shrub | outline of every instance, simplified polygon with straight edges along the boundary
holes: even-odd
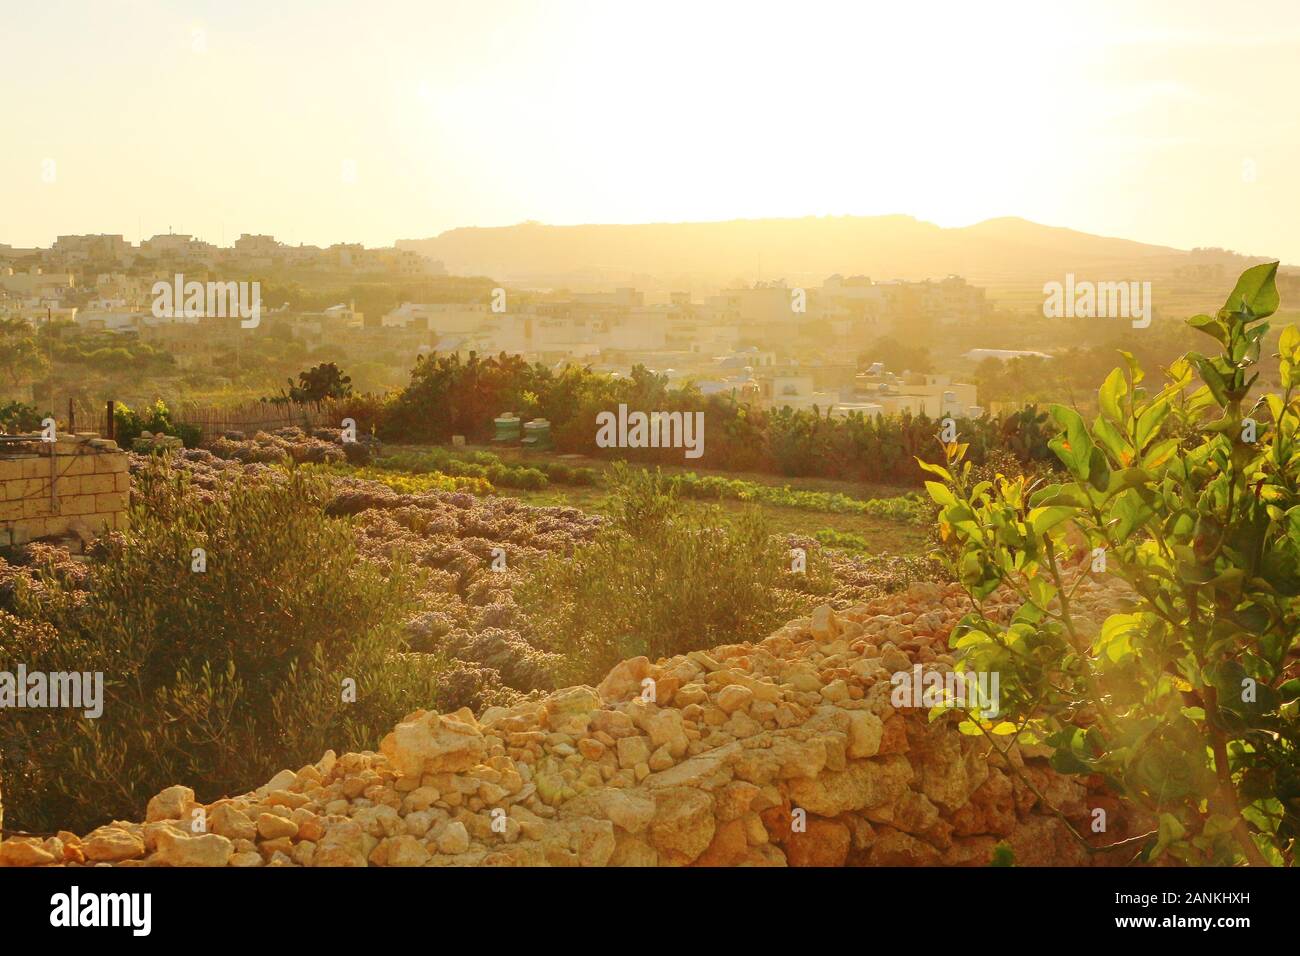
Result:
[[[856,412],[839,418],[817,409],[763,409],[730,395],[702,395],[696,385],[671,386],[667,377],[637,365],[627,377],[616,377],[572,365],[559,372],[504,354],[483,359],[475,355],[464,361],[453,355],[421,359],[412,371],[410,383],[382,406],[377,426],[383,439],[395,441],[448,441],[452,434],[463,434],[473,441],[486,441],[493,432],[492,417],[509,409],[526,418],[536,414],[549,420],[557,450],[655,464],[680,464],[680,448],[600,449],[596,444],[596,416],[626,403],[632,409],[703,413],[708,467],[732,471],[759,470],[794,476],[818,476],[867,481],[918,482],[924,477],[914,458],[932,443],[940,424],[924,415],[871,416]],[[985,416],[959,422],[977,464],[995,447],[1010,451],[1025,462],[1052,460],[1043,435],[1045,415],[1032,408],[1003,417]]]
[[[361,479],[378,482],[401,494],[424,494],[437,491],[454,492],[464,492],[477,495],[492,494],[492,485],[484,478],[453,476],[437,472],[412,474],[392,471],[380,467],[327,464],[314,464],[302,467],[316,474]]]
[[[39,413],[36,406],[16,401],[12,401],[0,406],[0,433],[19,434],[31,433],[40,430],[42,419],[53,416],[48,413],[44,415]]]
[[[1213,359],[1192,351],[1168,368],[1165,388],[1150,390],[1136,361],[1126,353],[1127,370],[1114,369],[1099,390],[1100,413],[1090,427],[1074,409],[1052,407],[1058,433],[1049,443],[1069,474],[1066,481],[1046,483],[1018,476],[974,483],[961,446],[947,446],[945,466],[925,465],[943,480],[927,484],[940,509],[940,526],[954,569],[976,605],[951,636],[966,669],[1001,673],[1002,712],[996,720],[970,716],[962,726],[1002,749],[1012,742],[1044,742],[1054,750],[1053,765],[1064,773],[1097,774],[1156,824],[1132,850],[1145,861],[1170,856],[1187,863],[1292,864],[1300,820],[1300,667],[1295,655],[1300,613],[1300,331],[1288,326],[1279,338],[1281,392],[1249,398],[1268,316],[1278,307],[1274,263],[1248,268],[1217,315],[1194,316],[1188,324],[1214,338],[1222,351]],[[1090,568],[1122,584],[1123,601],[1094,635],[1086,628],[1071,603],[1077,586],[1068,567],[1079,543]],[[1010,619],[986,611],[985,599],[999,589],[1015,597]]]
[[[381,570],[359,559],[349,520],[326,518],[319,507],[322,488],[301,474],[232,483],[227,493],[199,501],[177,473],[156,463],[139,477],[130,531],[107,540],[78,591],[49,575],[39,588],[19,588],[13,602],[22,626],[0,620],[0,670],[97,672],[104,673],[103,715],[95,720],[71,710],[14,710],[0,722],[0,745],[8,822],[29,829],[87,829],[115,817],[131,819],[158,790],[179,781],[194,785],[203,801],[249,789],[281,769],[314,760],[327,748],[367,749],[406,711],[434,703],[441,661],[433,656],[401,654],[402,626],[409,610],[414,575],[400,565]],[[192,572],[192,548],[206,549],[206,572]],[[344,678],[356,680],[355,702],[344,701]]]
[[[808,604],[800,591],[829,590],[828,574],[811,554],[807,575],[791,574],[789,550],[769,533],[758,510],[746,512],[737,522],[725,523],[715,511],[700,512],[682,508],[671,482],[659,472],[614,465],[610,470],[612,523],[571,556],[550,556],[540,563],[518,596],[539,645],[563,654],[566,661],[558,682],[596,682],[622,658],[644,654],[654,659],[714,645],[760,638]]]
[[[201,430],[196,426],[173,422],[170,408],[159,398],[154,404],[140,411],[134,411],[124,404],[117,405],[114,411],[114,438],[120,447],[128,449],[145,430],[157,435],[162,434],[180,438],[187,448],[197,447],[201,438]]]
[[[864,536],[849,532],[840,532],[834,529],[819,529],[814,535],[815,540],[826,546],[851,551],[872,554],[873,548]]]
[[[841,493],[795,490],[787,486],[778,487],[755,482],[718,476],[699,476],[689,472],[668,479],[676,490],[685,496],[695,498],[721,498],[762,503],[818,512],[860,514],[908,523],[930,523],[932,510],[927,502],[916,494],[874,499],[857,499]]]
[[[538,468],[505,464],[497,455],[486,452],[455,454],[443,448],[434,447],[412,452],[408,451],[376,459],[375,464],[379,468],[419,474],[441,473],[457,477],[480,479],[494,487],[534,490],[544,489],[548,483],[547,474]]]

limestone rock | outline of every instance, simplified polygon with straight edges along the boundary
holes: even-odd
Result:
[[[842,867],[848,856],[851,844],[851,832],[845,824],[833,820],[809,816],[806,831],[792,833],[784,848],[788,864],[793,867]]]
[[[445,716],[429,713],[412,720],[401,723],[381,742],[381,750],[400,773],[419,776],[426,768],[429,772],[460,771],[467,770],[479,762],[487,748],[482,733],[476,726]]]
[[[89,834],[83,842],[82,849],[87,860],[98,862],[113,862],[137,858],[144,854],[145,848],[142,837],[119,827],[110,825],[102,827]]]
[[[638,697],[643,693],[643,681],[650,676],[650,660],[642,656],[622,661],[614,666],[597,688],[597,693],[602,700],[609,702],[619,702]]]
[[[912,766],[900,755],[876,760],[851,763],[844,772],[824,771],[816,777],[795,779],[789,782],[789,791],[793,801],[810,812],[830,818],[851,811],[891,806],[902,797],[913,777]]]
[[[189,867],[218,867],[227,865],[234,851],[232,840],[215,833],[187,836],[168,831],[161,831],[158,838],[158,848],[154,858],[159,863],[170,866]]]
[[[246,813],[231,805],[222,803],[207,814],[207,830],[233,840],[255,840],[257,833],[256,826]]]
[[[46,850],[39,839],[14,837],[0,843],[0,866],[17,867],[40,866],[57,862],[55,855]]]
[[[673,788],[656,792],[656,813],[649,827],[649,843],[658,851],[661,865],[685,865],[694,861],[711,843],[715,827],[712,797],[706,793],[688,788]]]
[[[164,820],[188,820],[192,809],[196,807],[194,791],[188,787],[178,785],[167,788],[149,800],[146,810],[146,823]]]
[[[464,853],[470,848],[470,836],[464,824],[459,821],[453,821],[446,826],[437,840],[438,851],[443,854],[454,855]]]
[[[879,752],[883,731],[883,722],[874,714],[868,711],[856,710],[849,712],[849,743],[847,755],[852,758],[862,758],[873,757]]]
[[[841,628],[840,623],[834,611],[830,605],[824,604],[814,610],[811,618],[810,629],[815,640],[823,643],[833,640],[840,635]]]
[[[718,693],[717,704],[724,712],[730,714],[747,706],[754,696],[753,691],[743,685],[735,684],[729,684]]]
[[[290,838],[296,835],[298,831],[298,825],[291,820],[265,811],[258,816],[256,826],[258,834],[265,839],[270,840],[281,838]]]

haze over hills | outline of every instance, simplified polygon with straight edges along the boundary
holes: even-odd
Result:
[[[866,274],[875,279],[921,279],[959,273],[977,284],[1008,287],[1035,286],[1069,272],[1116,279],[1145,278],[1195,264],[1222,263],[1226,272],[1267,258],[1242,256],[1220,250],[1188,251],[1039,224],[1016,218],[996,218],[965,227],[945,228],[905,215],[815,217],[704,222],[554,226],[531,222],[507,227],[469,227],[453,229],[426,240],[400,240],[396,244],[442,260],[453,274],[484,274],[506,281],[549,285],[624,282],[645,287],[783,277],[789,281],[818,281],[832,274]]]

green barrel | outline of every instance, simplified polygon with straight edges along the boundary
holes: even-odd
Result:
[[[549,420],[538,418],[523,424],[525,435],[522,444],[533,450],[548,450],[552,447]]]
[[[506,413],[494,419],[495,429],[494,442],[516,442],[520,440],[521,434],[521,419],[511,413]]]

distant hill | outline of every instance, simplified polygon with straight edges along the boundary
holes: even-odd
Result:
[[[782,278],[813,283],[833,274],[866,274],[877,280],[937,277],[956,273],[984,286],[1033,287],[1067,272],[1114,280],[1167,274],[1190,265],[1222,265],[1226,274],[1264,258],[1240,256],[1221,250],[1187,251],[1038,224],[1016,218],[993,219],[967,227],[945,228],[904,215],[871,217],[815,217],[692,223],[610,224],[559,226],[529,223],[514,226],[457,228],[430,239],[401,240],[396,244],[442,260],[453,274],[479,274],[522,284],[583,286],[622,283],[647,288],[729,283],[738,280]]]

